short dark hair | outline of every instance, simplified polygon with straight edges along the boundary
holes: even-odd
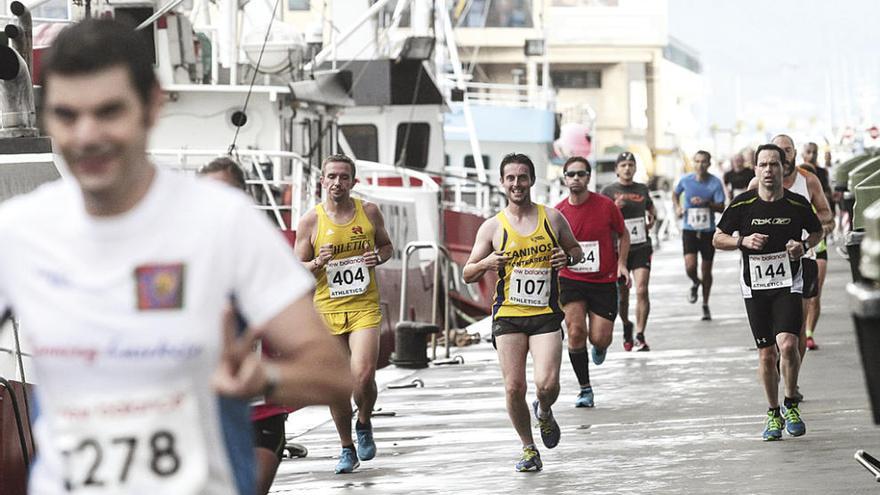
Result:
[[[695,156],[700,154],[704,155],[709,163],[711,163],[711,159],[712,159],[711,155],[708,151],[702,150],[698,150],[695,154]]]
[[[572,156],[565,161],[563,165],[563,174],[567,171],[568,166],[573,163],[579,162],[585,164],[587,175],[591,174],[591,164],[587,159],[582,156]]]
[[[324,169],[327,164],[333,162],[342,162],[348,164],[351,170],[352,180],[356,175],[356,166],[354,160],[346,155],[342,153],[338,153],[327,156],[322,162],[321,167],[321,172],[323,176]]]
[[[198,175],[205,175],[211,173],[223,172],[229,175],[233,180],[236,186],[242,190],[246,190],[246,185],[244,173],[240,166],[235,161],[228,157],[218,157],[200,168],[197,172]]]
[[[631,161],[635,162],[636,160],[634,154],[628,151],[625,151],[620,153],[616,159],[615,165],[625,161]]]
[[[767,150],[774,151],[778,154],[779,159],[782,165],[785,166],[787,162],[784,150],[780,147],[776,145],[771,143],[767,143],[759,146],[755,152],[754,159],[753,161],[757,164],[757,158],[761,151]]]
[[[528,156],[524,154],[514,152],[508,154],[503,157],[499,168],[500,177],[503,178],[505,166],[510,163],[518,163],[526,165],[528,167],[531,181],[533,184],[536,180],[536,177],[534,164]]]
[[[127,69],[133,85],[141,101],[145,103],[150,101],[153,89],[159,84],[152,66],[153,49],[147,37],[126,23],[112,19],[90,18],[64,28],[58,35],[47,52],[41,67],[44,91],[48,87],[52,75],[64,75],[71,76],[92,73],[120,66]]]

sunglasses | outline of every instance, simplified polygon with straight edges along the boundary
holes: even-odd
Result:
[[[578,171],[566,171],[564,175],[569,178],[580,177],[585,177],[589,174],[585,171],[582,170]]]

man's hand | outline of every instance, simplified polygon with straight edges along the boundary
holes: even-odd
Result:
[[[805,254],[802,242],[791,239],[786,243],[786,250],[788,253],[790,259],[795,260],[799,259]]]
[[[765,234],[755,233],[750,235],[743,238],[741,245],[742,247],[753,250],[759,250],[763,248],[766,244],[769,236]]]
[[[224,345],[219,365],[215,371],[212,380],[215,391],[221,395],[235,398],[248,399],[259,395],[265,387],[267,382],[266,370],[260,356],[255,350],[255,344],[258,339],[257,333],[249,329],[241,335],[237,335],[236,320],[232,307],[227,307],[223,317]]]
[[[491,270],[493,271],[497,271],[504,267],[509,260],[509,257],[497,252],[493,252],[481,261],[481,268],[487,271]]]
[[[681,218],[683,217],[683,208],[680,206],[676,205],[675,208],[675,213],[676,217],[680,219]]]
[[[364,253],[363,257],[365,265],[370,268],[377,266],[380,262],[378,250],[371,250]]]
[[[646,229],[650,231],[653,227],[655,223],[656,219],[655,215],[654,215],[647,211]]]
[[[696,196],[690,198],[690,201],[691,205],[696,206],[701,206],[705,204],[703,203],[706,203],[703,198]]]
[[[566,267],[568,263],[568,257],[566,253],[559,247],[554,247],[551,253],[550,262],[552,267],[558,270],[562,269]]]
[[[617,276],[619,282],[622,279],[628,289],[632,287],[632,281],[630,273],[625,263],[618,263],[618,268],[617,272],[618,278]]]
[[[332,259],[333,255],[333,247],[331,243],[328,243],[321,246],[317,255],[314,262],[317,268],[322,268]]]

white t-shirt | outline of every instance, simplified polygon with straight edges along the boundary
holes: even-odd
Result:
[[[234,295],[237,308],[254,327],[262,325],[312,289],[314,281],[270,222],[252,207],[246,196],[224,185],[159,171],[146,196],[130,212],[110,218],[94,218],[85,212],[80,191],[75,183],[59,181],[44,185],[32,193],[9,200],[0,209],[0,299],[13,308],[21,322],[23,336],[32,351],[39,413],[34,429],[40,456],[31,473],[30,492],[41,494],[65,494],[65,479],[76,493],[162,493],[235,494],[232,470],[224,443],[218,401],[210,382],[222,348],[222,311]]]

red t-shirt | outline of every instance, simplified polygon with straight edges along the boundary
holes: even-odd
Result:
[[[563,269],[560,273],[561,277],[585,282],[598,283],[616,282],[618,258],[616,250],[616,239],[613,234],[622,235],[625,230],[625,223],[620,210],[611,199],[603,195],[591,192],[586,201],[579,205],[571,205],[567,197],[554,207],[560,211],[569,223],[576,239],[582,244],[586,258],[585,262],[575,267]]]

